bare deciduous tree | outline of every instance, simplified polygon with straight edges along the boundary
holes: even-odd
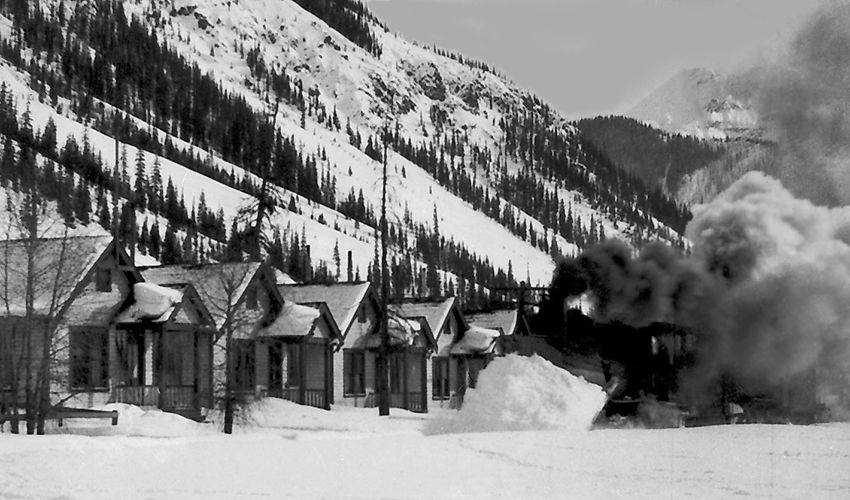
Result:
[[[63,314],[74,297],[74,291],[81,278],[82,266],[85,261],[78,248],[73,245],[68,228],[61,219],[47,216],[47,206],[36,194],[28,193],[17,196],[10,194],[7,198],[8,223],[0,257],[0,303],[3,307],[2,330],[0,334],[0,362],[3,366],[0,381],[5,399],[4,405],[13,416],[12,431],[17,432],[17,416],[22,409],[27,425],[27,433],[43,433],[45,420],[52,407],[50,395],[53,370],[57,359],[67,348],[59,338]]]

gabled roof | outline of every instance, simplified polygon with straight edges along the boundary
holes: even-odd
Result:
[[[176,265],[147,268],[142,270],[142,275],[146,281],[161,285],[192,284],[196,290],[207,308],[215,319],[215,325],[218,330],[223,326],[226,319],[224,312],[229,302],[233,305],[238,305],[242,300],[248,286],[255,279],[263,264],[256,262],[237,262],[233,263],[220,263],[196,265]]]
[[[341,283],[326,285],[320,284],[298,285],[278,285],[279,290],[285,301],[291,301],[299,304],[324,302],[329,309],[343,336],[345,337],[355,317],[358,308],[365,300],[373,300],[377,303],[369,282],[361,283]]]
[[[522,326],[516,309],[497,310],[466,315],[470,325],[476,325],[481,327],[500,331],[504,335],[513,335],[520,332]],[[525,331],[528,331],[526,327]]]
[[[28,252],[34,257],[34,273],[32,277],[35,291],[34,298],[34,307],[36,314],[62,314],[59,309],[70,305],[70,299],[79,291],[96,264],[107,252],[116,251],[120,256],[119,261],[130,262],[122,248],[114,246],[112,236],[74,236],[38,239],[32,248],[28,240],[0,240],[0,315],[15,315],[22,316],[26,314],[26,297]],[[141,279],[137,272],[133,269],[128,271],[137,279]]]
[[[417,339],[421,338],[425,348],[433,350],[436,349],[436,342],[425,317],[411,317],[391,316],[388,321],[389,344],[393,347],[410,347],[416,345]],[[374,349],[380,347],[381,343],[381,336],[377,330],[368,335],[358,338],[352,347]]]
[[[453,312],[458,319],[460,326],[460,330],[465,330],[468,326],[466,319],[459,308],[455,297],[449,297],[445,299],[437,301],[420,301],[406,300],[399,303],[395,307],[399,314],[406,317],[424,317],[428,322],[430,328],[435,338],[438,339],[442,333],[445,323]]]

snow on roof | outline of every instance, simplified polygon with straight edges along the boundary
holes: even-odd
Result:
[[[389,342],[391,346],[412,346],[416,344],[417,337],[421,334],[426,334],[426,327],[423,323],[427,320],[423,317],[411,318],[407,317],[391,316],[388,320],[388,324]],[[354,348],[376,348],[380,346],[381,342],[381,338],[380,333],[376,332],[370,335],[361,337],[356,340],[354,344]]]
[[[395,306],[401,315],[407,317],[425,317],[435,337],[439,337],[452,309],[456,306],[456,297],[450,297],[440,301],[416,302],[409,301],[403,302]],[[462,323],[464,321],[463,316],[460,315]]]
[[[166,322],[172,315],[174,311],[183,301],[185,286],[180,288],[167,287],[149,283],[141,282],[133,285],[134,302],[120,312],[116,318],[117,323],[134,323],[144,320],[155,322]]]
[[[322,302],[326,303],[343,336],[346,334],[355,317],[358,308],[368,295],[371,286],[369,282],[361,283],[340,283],[328,285],[279,285],[278,287],[285,301],[289,301],[301,304],[306,303]]]
[[[241,298],[253,278],[262,264],[256,262],[221,263],[197,265],[178,265],[155,267],[142,270],[142,276],[146,281],[161,285],[192,284],[215,320],[216,328],[221,328],[226,318],[224,312],[228,302],[236,302]]]
[[[34,271],[31,276],[34,290],[34,309],[37,314],[57,313],[62,304],[68,301],[74,291],[112,242],[112,237],[108,235],[100,236],[76,236],[38,239],[31,253],[34,259]],[[28,246],[29,242],[24,240],[7,240],[0,243],[0,314],[16,316],[26,315],[26,303]]]
[[[320,316],[320,311],[312,307],[291,302],[285,302],[281,311],[272,323],[264,327],[258,329],[257,335],[261,337],[302,337],[310,335],[313,331],[316,321]]]
[[[512,335],[516,332],[518,315],[516,309],[508,310],[497,310],[469,315],[467,317],[470,324],[474,324],[485,328],[498,330],[505,335]]]
[[[495,352],[497,345],[497,340],[502,336],[498,330],[481,327],[473,324],[464,332],[460,339],[449,346],[448,349],[450,354],[487,354]]]
[[[275,279],[275,283],[278,285],[288,285],[297,284],[298,282],[288,274],[276,268],[274,269]]]

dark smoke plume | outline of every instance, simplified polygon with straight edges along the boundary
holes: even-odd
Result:
[[[696,365],[681,383],[698,391],[722,373],[730,373],[755,390],[803,375],[815,368],[830,374],[831,380],[825,381],[823,399],[834,402],[834,412],[841,397],[847,398],[850,355],[850,208],[827,208],[793,196],[778,181],[759,172],[750,172],[708,204],[696,207],[685,234],[694,246],[688,257],[660,244],[649,245],[636,256],[624,244],[609,241],[563,263],[558,269],[552,289],[566,296],[587,293],[593,298],[596,321],[642,327],[657,321],[672,322],[692,330],[698,337]]]
[[[740,77],[739,85],[755,93],[752,97],[761,121],[776,141],[779,153],[775,167],[782,181],[796,193],[818,203],[832,206],[850,204],[850,169],[847,161],[850,157],[850,4],[832,4],[816,13],[804,26],[791,43],[787,55],[774,64],[757,68]]]

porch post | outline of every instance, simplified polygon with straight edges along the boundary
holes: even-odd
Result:
[[[305,404],[305,392],[306,374],[305,351],[305,342],[303,338],[299,344],[299,380],[299,404]]]
[[[330,406],[333,401],[333,355],[331,343],[326,341],[325,346],[325,409],[330,411]]]
[[[193,372],[193,406],[195,410],[200,410],[199,387],[199,367],[200,363],[199,358],[199,333],[197,328],[193,328]]]
[[[421,370],[420,383],[422,403],[422,407],[424,412],[428,411],[427,377],[427,366],[426,351],[422,350],[420,356]]]
[[[154,365],[155,378],[156,378],[159,391],[158,398],[158,407],[164,410],[165,396],[164,344],[164,340],[163,329],[161,328],[154,334],[155,344],[154,350],[157,354]]]
[[[409,410],[409,392],[408,379],[409,369],[408,364],[409,350],[405,348],[403,351],[403,361],[402,365],[403,375],[403,408]]]

